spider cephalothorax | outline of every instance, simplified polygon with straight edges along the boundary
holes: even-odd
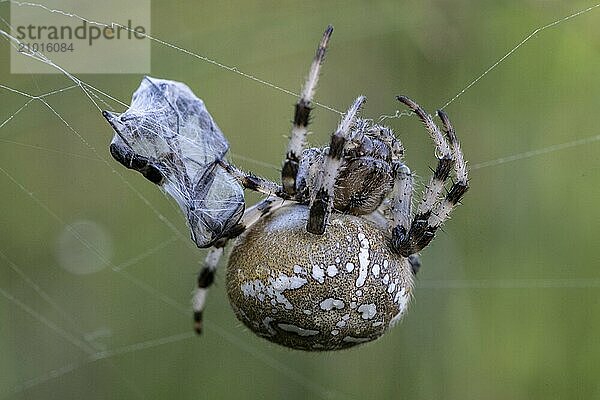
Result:
[[[355,126],[350,133],[350,138],[343,151],[340,162],[340,169],[335,181],[333,197],[333,210],[354,215],[370,214],[376,210],[392,189],[395,175],[394,165],[399,164],[403,153],[402,146],[389,129],[379,125],[371,125],[368,121],[357,119]],[[303,151],[300,159],[295,188],[296,197],[298,201],[309,201],[311,197],[310,189],[316,187],[316,182],[323,178],[322,166],[325,158],[332,149],[328,148],[311,148]],[[319,230],[312,233],[324,233]]]
[[[329,39],[333,29],[330,25],[323,35],[296,107],[291,136],[282,169],[282,185],[243,172],[225,160],[229,145],[202,102],[182,83],[146,77],[134,95],[130,108],[121,115],[105,112],[105,116],[116,132],[110,148],[114,158],[128,168],[136,170],[175,198],[186,216],[195,243],[200,247],[211,247],[199,276],[193,302],[195,329],[200,334],[207,289],[213,284],[215,271],[226,243],[235,240],[227,271],[227,291],[236,316],[258,335],[288,347],[306,350],[332,350],[345,348],[377,338],[402,317],[411,298],[413,278],[419,267],[418,253],[427,245],[467,190],[467,169],[454,129],[445,113],[437,111],[444,128],[444,134],[420,106],[405,96],[396,97],[420,118],[434,143],[438,163],[414,214],[412,210],[413,180],[411,171],[403,162],[404,148],[391,129],[358,117],[366,97],[359,96],[343,116],[327,147],[304,149],[312,100]],[[243,196],[244,188],[268,194],[267,198],[246,210]],[[453,170],[456,179],[445,194],[445,184]]]

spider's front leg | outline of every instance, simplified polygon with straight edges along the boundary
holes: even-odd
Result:
[[[215,272],[222,254],[223,254],[226,241],[223,243],[218,245],[221,247],[212,247],[209,251],[205,260],[203,267],[198,275],[197,282],[197,287],[194,291],[192,299],[192,303],[194,322],[194,329],[197,334],[201,334],[203,329],[202,323],[203,319],[203,314],[208,288],[213,284]]]
[[[232,164],[227,163],[221,159],[219,162],[222,167],[232,176],[246,189],[252,190],[270,196],[276,196],[282,199],[288,200],[289,199],[294,199],[294,197],[289,195],[284,191],[283,187],[269,180],[257,176],[253,174],[244,172]]]
[[[436,230],[441,224],[447,219],[452,210],[460,201],[469,188],[468,183],[468,173],[467,166],[454,129],[449,120],[447,115],[443,111],[439,110],[438,115],[442,121],[447,135],[452,145],[455,159],[455,165],[456,181],[452,186],[445,197],[432,211],[427,223]]]
[[[409,167],[398,161],[393,164],[393,172],[395,180],[389,207],[392,218],[391,228],[392,234],[392,244],[395,249],[400,249],[402,245],[408,237],[408,233],[411,225],[412,205],[413,177]]]
[[[404,220],[402,224],[394,224],[392,232],[392,242],[396,251],[405,257],[415,254],[428,245],[435,235],[436,231],[448,217],[453,208],[460,200],[468,188],[467,168],[454,130],[446,114],[438,110],[438,115],[442,121],[448,142],[444,137],[429,115],[415,102],[404,96],[398,96],[398,100],[406,105],[421,119],[430,135],[436,145],[436,154],[438,154],[438,164],[421,200],[419,207],[408,229]],[[443,199],[439,201],[445,182],[449,177],[453,164],[457,180]]]
[[[322,63],[323,63],[329,39],[333,31],[333,27],[330,24],[325,31],[318,47],[307,78],[295,108],[294,120],[285,160],[282,169],[282,180],[283,188],[290,197],[296,193],[296,177],[297,177],[301,154],[303,150],[306,136],[308,131],[307,127],[310,119],[310,113],[312,109],[311,103],[314,95]]]
[[[355,122],[359,110],[366,100],[365,96],[359,96],[342,119],[336,130],[332,135],[328,152],[324,162],[323,170],[318,179],[316,188],[311,188],[311,198],[309,216],[307,224],[307,231],[314,234],[323,235],[333,205],[334,189],[344,153],[345,148],[350,139],[350,132]]]
[[[390,201],[389,209],[392,216],[390,227],[392,232],[392,247],[397,250],[407,237],[411,225],[413,181],[413,176],[410,170],[406,165],[399,161],[393,162],[393,172],[395,181]],[[415,276],[422,265],[418,254],[412,254],[407,257],[413,273]]]

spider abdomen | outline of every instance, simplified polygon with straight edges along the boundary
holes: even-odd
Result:
[[[350,215],[332,214],[325,235],[312,235],[305,230],[308,213],[308,206],[294,204],[276,210],[261,219],[236,240],[229,262],[227,273],[227,290],[231,304],[238,318],[257,335],[287,347],[312,351],[333,350],[346,348],[378,338],[404,314],[411,297],[413,278],[408,260],[391,252],[389,248],[389,238],[384,231],[366,219]]]

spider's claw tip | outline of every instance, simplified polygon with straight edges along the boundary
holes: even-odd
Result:
[[[323,36],[319,45],[317,53],[317,58],[322,60],[324,56],[327,46],[333,32],[333,27],[330,23],[326,28],[323,34]]]
[[[438,116],[442,121],[445,125],[449,125],[449,119],[448,115],[442,110],[440,109],[436,111]]]
[[[412,101],[407,96],[403,95],[397,95],[396,98],[397,100],[412,109],[414,108],[414,105]]]

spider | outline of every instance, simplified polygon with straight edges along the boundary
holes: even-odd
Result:
[[[437,126],[430,115],[407,96],[397,96],[423,123],[434,144],[438,162],[416,210],[412,212],[413,174],[403,162],[404,148],[390,128],[359,117],[360,110],[366,99],[361,95],[354,101],[331,136],[329,146],[321,148],[304,148],[313,98],[333,26],[327,26],[296,105],[290,139],[281,172],[281,185],[242,171],[224,159],[229,145],[201,101],[184,84],[147,77],[134,95],[129,109],[123,114],[103,113],[116,133],[110,147],[112,156],[122,164],[141,173],[176,199],[187,218],[193,239],[199,247],[210,247],[193,295],[194,325],[198,334],[201,330],[207,291],[214,281],[215,272],[228,241],[234,241],[227,270],[227,293],[236,316],[257,335],[290,348],[314,351],[343,349],[378,338],[404,315],[412,295],[413,280],[420,266],[418,253],[426,247],[468,189],[467,167],[454,130],[446,114],[438,110],[444,133]],[[243,188],[267,194],[265,199],[244,211]],[[444,193],[452,169],[456,179]]]

